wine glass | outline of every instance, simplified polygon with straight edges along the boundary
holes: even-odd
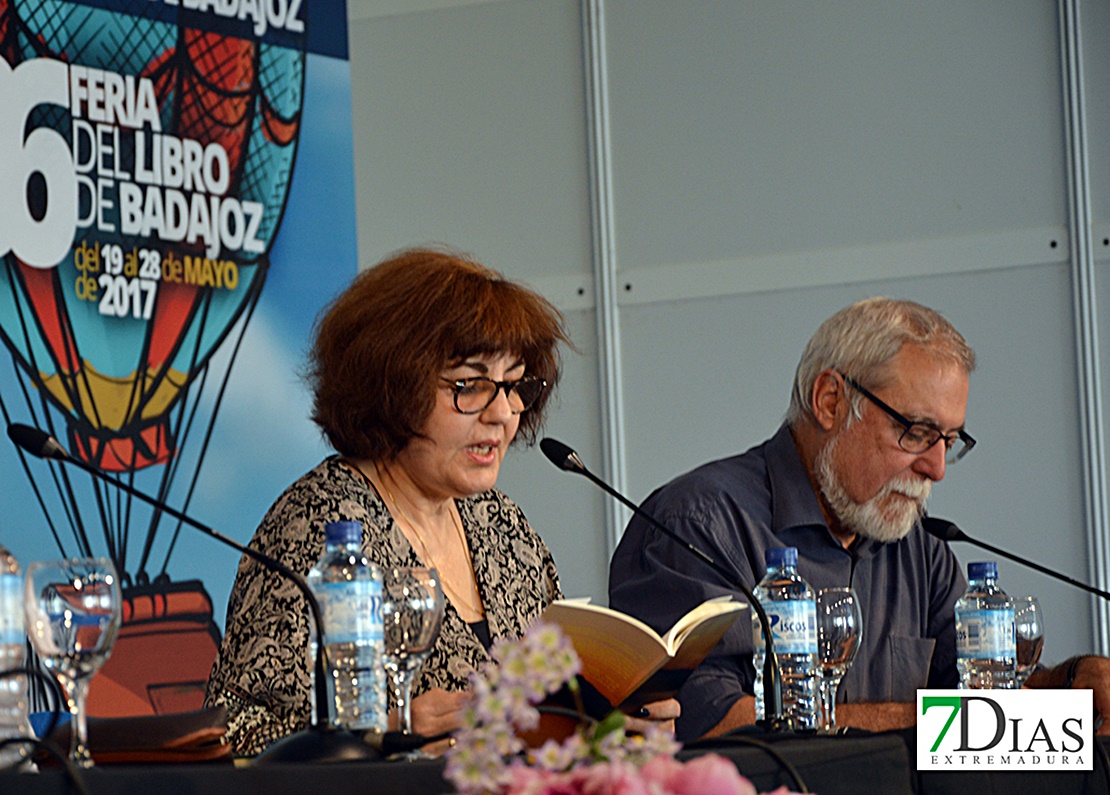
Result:
[[[852,663],[862,638],[862,619],[858,597],[850,587],[823,588],[818,592],[816,601],[818,638],[820,715],[818,724],[824,732],[836,732],[835,704],[836,692],[842,678]]]
[[[1022,596],[1013,598],[1014,605],[1015,635],[1017,657],[1016,668],[1017,686],[1021,688],[1038,663],[1044,644],[1044,631],[1043,614],[1036,598],[1031,596]]]
[[[382,599],[382,617],[385,653],[384,658],[385,666],[390,675],[398,711],[398,728],[402,733],[411,734],[411,692],[414,675],[432,649],[438,636],[444,609],[444,597],[437,569],[422,567],[400,567],[386,570],[384,575]],[[419,750],[397,755],[406,759],[425,758]]]
[[[54,674],[65,692],[71,719],[69,756],[77,766],[87,768],[93,765],[87,739],[86,702],[89,681],[109,656],[121,622],[121,591],[115,568],[108,558],[76,558],[45,562],[33,562],[28,566],[25,582],[25,614],[28,635],[45,668]]]

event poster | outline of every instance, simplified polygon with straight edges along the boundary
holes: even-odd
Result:
[[[308,417],[310,401],[300,377],[314,316],[357,270],[350,93],[345,6],[336,0],[0,0],[0,353],[0,408],[5,426],[21,423],[49,432],[72,455],[245,544],[272,500],[297,476],[327,453]],[[128,587],[163,581],[201,580],[213,598],[215,621],[220,627],[239,554],[82,471],[22,454],[7,438],[0,440],[0,539],[21,561],[89,554],[113,557]]]

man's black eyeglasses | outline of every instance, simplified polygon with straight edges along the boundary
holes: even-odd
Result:
[[[529,409],[547,387],[546,380],[532,376],[525,376],[515,381],[498,381],[481,376],[456,379],[441,378],[452,388],[455,409],[464,414],[478,414],[492,404],[500,391],[504,391],[513,414],[519,414]]]
[[[844,381],[881,409],[904,429],[899,439],[899,446],[908,453],[919,454],[924,453],[939,441],[943,440],[946,450],[945,461],[951,465],[966,455],[976,445],[976,440],[962,429],[947,435],[933,425],[909,420],[850,377],[840,374]]]

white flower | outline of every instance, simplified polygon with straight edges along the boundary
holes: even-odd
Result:
[[[473,703],[463,711],[464,727],[454,734],[457,742],[448,752],[445,776],[460,793],[489,793],[535,787],[542,789],[543,776],[571,772],[602,759],[622,765],[640,766],[661,754],[670,756],[680,747],[668,732],[653,726],[642,736],[625,736],[623,715],[615,713],[599,723],[592,723],[584,714],[577,730],[560,743],[549,739],[540,748],[523,757],[525,745],[516,732],[534,730],[540,721],[536,705],[568,683],[582,668],[573,647],[556,625],[536,622],[518,642],[500,641],[490,650],[494,663],[472,677]]]
[[[531,758],[537,767],[553,771],[561,771],[569,769],[577,760],[575,749],[549,738]]]

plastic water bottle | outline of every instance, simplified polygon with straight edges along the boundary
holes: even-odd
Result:
[[[23,580],[17,560],[6,548],[0,545],[0,672],[24,668],[26,642],[23,607]],[[8,675],[0,679],[0,738],[32,735],[28,720],[28,709],[26,677],[22,675]],[[6,767],[25,757],[30,747],[13,744],[0,750],[0,766]]]
[[[383,661],[384,644],[381,614],[382,572],[361,553],[362,526],[357,520],[328,523],[325,529],[325,552],[308,574],[307,581],[321,608],[331,681],[328,688],[333,697],[332,724],[345,729],[363,731],[374,730],[385,731],[387,727],[387,694]]]
[[[782,673],[783,717],[792,730],[816,729],[817,723],[817,678],[818,672],[815,592],[797,572],[797,549],[792,547],[766,549],[765,555],[767,574],[752,592],[767,614],[771,627],[775,651]],[[762,626],[757,614],[752,611],[754,649],[756,716],[759,721],[765,718],[763,682],[765,651]]]
[[[968,564],[968,589],[955,605],[955,614],[957,645],[957,665],[960,677],[960,687],[964,689],[1016,688],[1016,652],[1013,602],[998,585],[997,563],[993,562],[974,562]]]

